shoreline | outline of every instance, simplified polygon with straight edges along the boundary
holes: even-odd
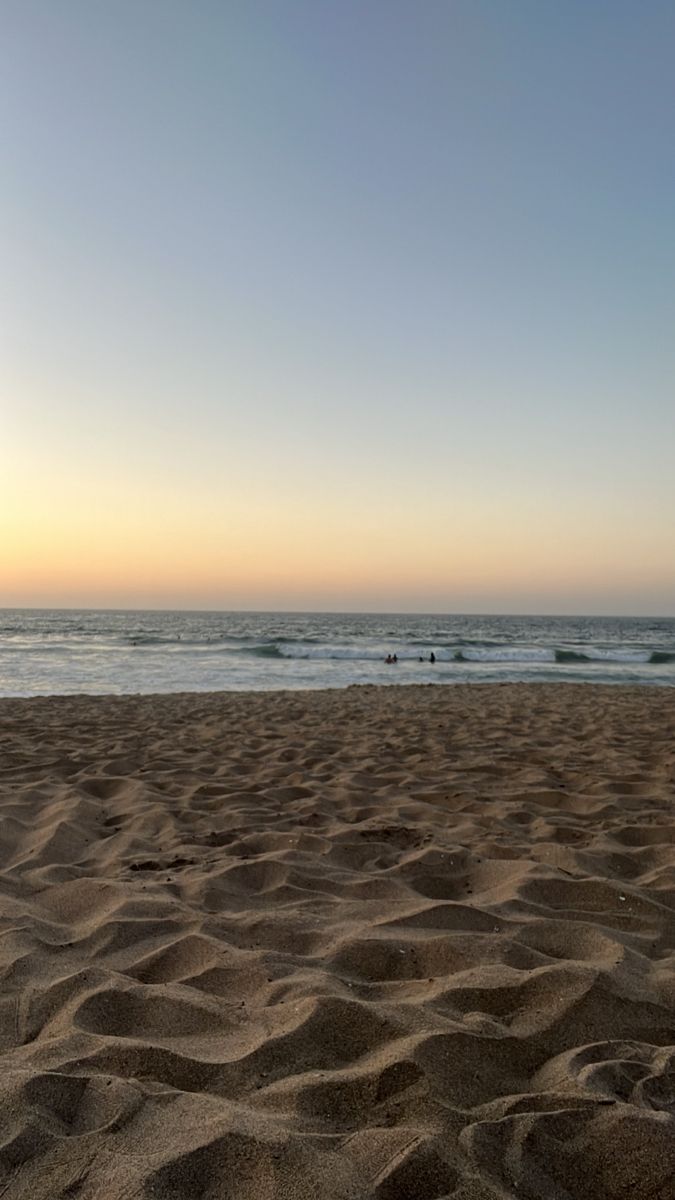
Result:
[[[668,1200],[675,1169],[675,691],[646,685],[540,683],[354,685],[336,689],[0,697],[0,1146],[0,1190],[11,1200],[231,1198],[278,1197],[288,1200],[534,1200],[563,1192],[572,1200]]]
[[[596,690],[612,692],[650,692],[654,691],[675,692],[675,684],[654,681],[624,682],[561,679],[557,680],[526,680],[437,682],[433,681],[385,684],[368,682],[362,683],[357,682],[336,686],[222,689],[145,692],[65,692],[22,694],[0,693],[0,706],[15,701],[99,700],[150,699],[169,700],[173,697],[184,699],[193,698],[291,696],[341,695],[354,691],[368,691],[380,693],[438,690],[443,691],[517,688],[530,690],[557,688],[569,689],[578,688],[585,692]]]

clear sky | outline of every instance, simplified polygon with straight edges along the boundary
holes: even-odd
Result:
[[[1,250],[0,604],[675,614],[675,6],[667,0],[129,0],[0,0]]]

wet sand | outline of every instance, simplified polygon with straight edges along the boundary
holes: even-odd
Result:
[[[4,1200],[427,1200],[674,1200],[675,1183],[675,689],[508,684],[452,687],[354,687],[344,691],[0,700],[0,1197]]]

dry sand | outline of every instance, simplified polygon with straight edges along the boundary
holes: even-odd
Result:
[[[4,1200],[256,1200],[322,1198],[329,1200],[541,1200],[672,1200],[675,1174],[675,690],[563,685],[504,685],[462,687],[354,688],[339,692],[10,700],[0,701],[0,1037],[0,1197]]]

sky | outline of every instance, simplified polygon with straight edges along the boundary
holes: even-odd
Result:
[[[0,254],[0,605],[675,615],[675,76],[675,5],[643,0],[201,0],[0,0]]]

